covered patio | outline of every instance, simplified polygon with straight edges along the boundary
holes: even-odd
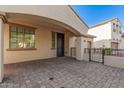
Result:
[[[51,58],[62,57],[66,56],[67,57],[71,57],[73,56],[70,54],[75,54],[73,57],[80,61],[83,60],[84,48],[86,48],[89,41],[90,47],[93,40],[94,36],[90,35],[87,34],[88,28],[88,26],[79,17],[70,6],[27,6],[23,5],[25,6],[0,6],[0,81],[1,83],[4,78],[4,64],[20,63],[21,62],[36,60]],[[71,48],[75,48],[75,53],[71,53]],[[51,9],[51,12],[48,11]],[[10,76],[11,78],[11,73]]]
[[[83,88],[88,87],[92,88],[101,87],[124,87],[124,69],[115,68],[108,66],[106,66],[100,63],[92,62],[76,61],[78,60],[68,57],[62,57],[60,58],[54,58],[39,60],[21,63],[18,63],[5,65],[5,77],[3,81],[4,82],[0,84],[0,87],[4,87],[10,88],[14,87],[16,88],[23,87],[21,88],[29,87],[27,88],[33,87],[40,88],[38,87],[47,88]]]

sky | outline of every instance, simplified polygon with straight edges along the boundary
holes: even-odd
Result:
[[[120,6],[121,5],[73,5],[72,7],[81,18],[89,27],[96,24],[103,22],[107,20],[115,18],[119,18],[123,26],[124,26],[124,5]]]

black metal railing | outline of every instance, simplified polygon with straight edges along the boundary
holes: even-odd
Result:
[[[124,49],[119,49],[105,48],[85,48],[84,53],[91,53],[96,54],[94,53],[99,54],[107,55],[114,56],[120,56],[124,57]]]
[[[124,57],[124,49],[112,49],[108,50],[105,50],[105,55],[116,56]]]
[[[89,55],[88,59],[89,57],[89,61],[93,61],[102,62],[104,65],[104,60],[105,56],[111,56],[124,57],[124,49],[119,49],[105,48],[85,48],[84,53],[85,53]]]
[[[103,49],[101,48],[85,48],[84,51],[84,53],[89,53],[90,52],[94,53],[101,54],[103,53]]]

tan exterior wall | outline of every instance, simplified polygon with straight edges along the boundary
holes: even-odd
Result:
[[[104,40],[100,40],[93,43],[94,48],[111,48],[111,40],[109,39],[102,39]]]
[[[124,49],[124,37],[121,37],[121,42],[119,44],[119,49]]]
[[[92,42],[91,43],[91,48],[93,48],[93,38],[84,38],[85,44],[85,48],[88,48],[88,41]]]
[[[124,68],[124,57],[112,56],[105,56],[104,59],[104,64],[107,65],[114,67]]]
[[[72,47],[76,47],[76,41],[77,37],[73,35],[71,35],[69,44],[71,48]],[[85,47],[83,48],[88,48],[88,41],[92,42],[91,43],[91,49],[93,46],[93,38],[85,38],[84,36],[84,43]]]
[[[73,35],[70,35],[69,42],[69,56],[71,56],[71,48],[76,48],[76,41],[77,37]],[[88,46],[88,41],[92,42],[91,43],[91,48],[93,48],[93,38],[85,38],[84,36],[84,43],[83,41],[84,48],[88,48],[89,44]]]
[[[47,28],[42,27],[35,30],[36,31],[35,34],[35,44],[36,50],[31,50],[15,51],[7,51],[7,50],[9,47],[9,24],[5,24],[4,27],[4,55],[5,53],[4,59],[4,61],[5,59],[4,64],[13,63],[21,62],[31,60],[43,59],[48,58],[56,57],[56,49],[51,49],[52,44],[51,43],[52,41],[51,38],[52,40],[51,35],[51,31],[55,31],[54,30]],[[69,37],[69,33],[71,32],[65,32],[65,56],[69,56],[69,43],[68,45],[69,39],[68,41]],[[62,31],[57,31],[60,32]]]

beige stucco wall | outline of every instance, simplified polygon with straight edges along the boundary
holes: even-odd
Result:
[[[89,37],[86,38],[85,36],[84,40],[85,44],[85,48],[88,48],[88,41],[92,42],[91,43],[91,48],[93,48],[93,42],[94,38],[87,38]]]
[[[96,48],[111,48],[111,40],[109,39],[102,39],[104,40],[100,40],[93,43],[93,46]]]
[[[71,56],[71,48],[76,48],[76,43],[77,37],[74,35],[70,35],[69,40],[69,49],[70,53],[69,51],[69,56]],[[88,41],[91,41],[91,48],[93,48],[93,38],[87,38],[89,37],[85,38],[87,37],[83,37],[84,41],[83,39],[83,44],[84,48],[88,48]]]
[[[119,44],[119,49],[124,49],[124,37],[121,37],[121,42]]]
[[[104,64],[107,65],[114,67],[124,68],[124,57],[114,56],[105,56],[104,59]]]
[[[35,44],[36,42],[35,46],[37,50],[31,50],[15,51],[7,51],[7,50],[9,47],[9,24],[5,24],[4,27],[4,64],[13,63],[21,62],[31,60],[44,59],[49,58],[56,57],[56,49],[51,49],[51,31],[55,31],[50,28],[40,27],[42,28],[38,28],[34,31],[36,31],[35,34]],[[68,32],[57,31],[60,32],[65,33],[65,56],[69,56],[69,43],[68,45],[69,33],[71,32],[67,31]]]
[[[73,35],[71,35],[71,37],[69,39],[69,43],[70,47],[76,47],[76,41],[77,37]],[[88,48],[87,44],[88,46],[88,42],[89,40],[92,44],[91,43],[92,46],[90,47],[93,47],[93,38],[87,38],[83,37],[84,39],[84,43],[85,47],[83,48]]]

